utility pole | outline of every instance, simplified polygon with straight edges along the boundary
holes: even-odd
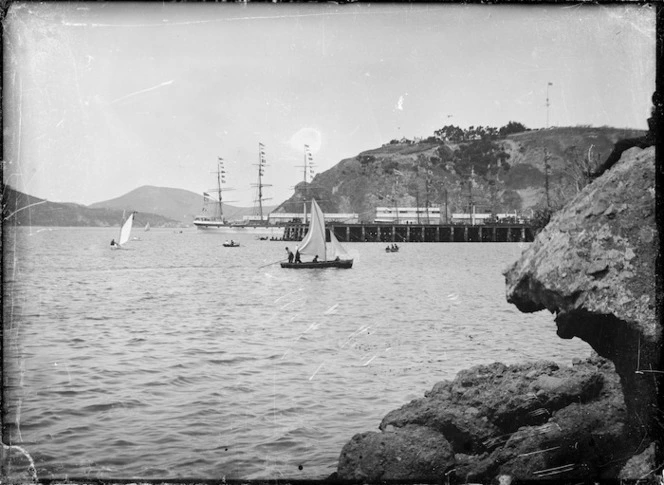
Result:
[[[432,180],[431,171],[429,168],[425,179],[425,201],[426,221],[426,225],[430,224],[429,211],[429,191]]]
[[[471,225],[473,225],[472,206],[473,206],[472,191],[472,180],[469,180],[469,186],[468,184],[469,192],[469,207],[468,212],[469,218]]]
[[[548,155],[548,151],[545,147],[544,157],[545,179],[545,188],[546,196],[547,208],[551,207],[550,203],[549,186],[549,170]]]
[[[547,86],[546,101],[546,128],[550,127],[549,126],[549,108],[550,104],[549,97],[549,86],[550,86],[554,85],[552,84],[554,83],[548,82]]]

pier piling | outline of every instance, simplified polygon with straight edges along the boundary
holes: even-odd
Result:
[[[458,224],[446,224],[442,225],[424,224],[358,224],[328,223],[328,230],[332,230],[339,241],[344,242],[378,242],[391,243],[416,242],[532,242],[534,238],[534,233],[531,227],[525,224],[484,224],[480,225]],[[291,241],[300,241],[306,233],[308,227],[301,223],[294,223],[286,226],[284,230],[284,240]]]

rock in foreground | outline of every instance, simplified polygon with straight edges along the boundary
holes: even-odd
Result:
[[[591,345],[594,350],[614,363],[622,382],[629,417],[631,438],[637,443],[663,431],[655,422],[661,359],[662,332],[656,309],[656,269],[659,241],[655,216],[655,147],[645,149],[633,148],[625,152],[615,166],[587,187],[558,212],[516,263],[506,271],[507,299],[525,312],[547,309],[556,315],[559,336],[563,338],[579,337]]]
[[[413,480],[488,481],[502,474],[518,479],[549,478],[576,479],[616,477],[632,451],[624,440],[625,408],[617,376],[611,362],[598,358],[576,363],[574,367],[560,367],[551,361],[508,366],[497,363],[461,371],[454,380],[437,383],[425,396],[389,413],[380,424],[380,431],[357,434],[341,451],[338,469],[338,479],[372,482],[396,480]]]
[[[662,427],[656,402],[660,383],[661,328],[656,311],[656,271],[659,243],[655,213],[655,148],[631,149],[623,153],[621,161],[587,187],[556,215],[517,262],[506,271],[508,300],[526,313],[547,309],[555,314],[559,337],[578,337],[590,344],[599,356],[566,369],[549,362],[509,366],[498,364],[476,367],[458,374],[454,381],[439,382],[426,396],[387,414],[378,431],[356,435],[342,450],[338,467],[338,478],[371,482],[404,480],[487,482],[505,476],[512,480],[545,480],[639,479],[654,475],[659,465],[656,459]]]

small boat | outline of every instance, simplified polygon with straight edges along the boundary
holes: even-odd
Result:
[[[129,241],[134,219],[135,211],[130,213],[130,214],[121,226],[119,238],[117,242],[113,239],[111,242],[111,249],[121,249],[124,244]]]
[[[395,245],[393,245],[385,248],[385,252],[397,252],[399,251],[399,247]]]
[[[223,246],[226,247],[239,247],[240,245],[240,244],[232,240],[229,242],[227,241],[223,243]]]
[[[308,230],[297,250],[300,256],[309,256],[315,258],[311,261],[303,262],[280,262],[281,268],[302,269],[325,268],[336,268],[345,269],[352,268],[353,260],[348,254],[344,248],[335,236],[333,231],[330,231],[330,243],[326,243],[326,231],[324,218],[324,214],[314,199],[311,200],[311,212]]]

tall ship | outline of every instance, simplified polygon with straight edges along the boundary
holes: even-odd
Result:
[[[193,223],[198,229],[214,231],[229,234],[248,234],[277,237],[282,238],[284,230],[284,226],[280,224],[270,224],[268,216],[263,214],[263,202],[269,199],[263,198],[263,188],[270,186],[263,183],[263,178],[267,164],[264,145],[259,142],[258,172],[257,184],[252,184],[257,190],[256,209],[257,215],[247,217],[242,221],[229,221],[224,216],[223,211],[222,192],[232,189],[225,188],[226,174],[222,158],[218,156],[218,165],[216,173],[217,187],[203,194],[204,201],[202,213],[194,219]]]

